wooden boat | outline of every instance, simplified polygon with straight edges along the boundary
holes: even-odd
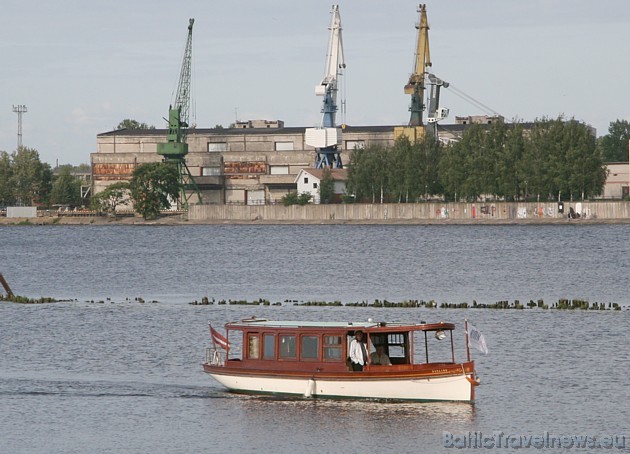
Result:
[[[455,325],[449,322],[408,324],[377,322],[318,322],[276,321],[253,318],[225,324],[226,336],[221,334],[210,325],[213,347],[207,349],[204,370],[230,391],[238,393],[288,395],[323,398],[357,398],[411,401],[474,401],[474,391],[479,382],[470,355],[466,336],[467,361],[456,363],[455,358],[453,332]],[[363,331],[366,352],[374,350],[376,345],[382,346],[391,365],[377,365],[369,361],[361,371],[354,371],[349,360],[350,344],[357,331]],[[442,359],[435,358],[434,349],[438,350]]]

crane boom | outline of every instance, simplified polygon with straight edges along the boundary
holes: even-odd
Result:
[[[187,208],[189,203],[190,195],[187,191],[191,191],[196,194],[198,203],[202,202],[201,195],[193,177],[186,163],[185,157],[188,153],[188,146],[186,139],[189,117],[192,51],[192,33],[194,20],[192,17],[189,21],[187,38],[174,105],[169,106],[167,143],[157,143],[157,154],[164,156],[164,162],[173,164],[177,166],[179,176],[180,194],[177,207]]]
[[[315,91],[316,95],[324,97],[324,104],[322,110],[323,115],[321,127],[335,127],[335,117],[337,109],[338,80],[346,66],[344,58],[341,22],[338,5],[333,5],[328,48],[325,72],[321,84],[315,87]]]
[[[316,168],[333,167],[341,168],[342,164],[338,149],[341,144],[341,128],[336,127],[337,99],[339,80],[346,66],[343,49],[342,32],[341,22],[338,5],[332,5],[330,31],[325,71],[324,76],[321,83],[315,87],[315,95],[323,96],[322,119],[319,128],[310,128],[305,131],[305,143],[318,149],[316,163]]]
[[[191,73],[192,53],[192,33],[194,22],[194,18],[190,18],[189,20],[187,40],[181,68],[175,104],[175,108],[178,108],[180,112],[180,122],[182,127],[188,127],[189,116],[190,98]]]
[[[429,29],[425,4],[419,4],[418,11],[420,15],[419,23],[415,25],[418,30],[417,41],[413,72],[410,76],[408,84],[404,88],[404,92],[411,95],[410,117],[409,126],[423,126],[422,113],[424,109],[424,100],[425,80],[428,73],[428,69],[432,66],[429,47],[429,38],[428,33]]]

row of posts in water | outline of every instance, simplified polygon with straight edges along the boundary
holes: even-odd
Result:
[[[250,301],[246,300],[227,300],[223,299],[217,301],[213,298],[204,297],[199,301],[191,301],[190,305],[247,305],[280,306],[284,305],[303,306],[320,306],[390,308],[433,308],[456,309],[537,309],[546,310],[550,309],[567,310],[622,310],[623,306],[618,303],[601,303],[578,299],[560,299],[551,305],[547,304],[541,299],[523,304],[518,300],[511,302],[506,300],[493,303],[479,303],[475,300],[471,303],[438,303],[434,300],[407,300],[400,302],[394,302],[376,299],[372,302],[367,301],[344,303],[338,300],[330,302],[326,301],[310,301],[288,300],[272,303],[268,300],[262,298]]]
[[[505,300],[492,303],[479,303],[473,299],[472,304],[466,303],[438,303],[433,300],[428,301],[420,300],[407,300],[400,302],[394,302],[376,299],[372,302],[367,301],[344,303],[338,300],[330,302],[326,301],[310,301],[288,300],[271,303],[268,299],[242,300],[222,299],[217,301],[204,296],[200,301],[194,300],[188,304],[193,305],[235,305],[258,306],[322,306],[345,307],[396,308],[431,308],[454,309],[537,309],[546,310],[550,309],[563,310],[609,310],[618,311],[630,309],[630,307],[610,302],[606,303],[590,302],[586,300],[576,299],[560,299],[552,304],[547,304],[541,299],[523,304],[517,299],[512,302]],[[17,295],[0,295],[0,301],[27,304],[39,304],[61,302],[75,302],[77,299],[70,299],[60,300],[50,297],[31,298]],[[140,296],[133,299],[125,298],[121,303],[145,303],[145,299]],[[110,298],[104,300],[90,300],[85,302],[102,304],[109,303],[117,303]],[[158,303],[158,300],[148,300],[149,303]]]

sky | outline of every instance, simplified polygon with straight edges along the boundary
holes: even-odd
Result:
[[[201,129],[249,119],[283,120],[286,126],[314,126],[320,122],[322,99],[313,92],[323,77],[329,33],[331,2],[319,0],[188,0],[180,2],[161,0],[109,0],[103,3],[81,0],[3,0],[0,22],[0,150],[11,152],[17,148],[18,117],[12,106],[26,105],[29,111],[23,115],[23,145],[38,150],[41,160],[52,165],[89,163],[98,134],[112,130],[123,119],[130,118],[163,128],[177,85],[187,34],[188,18],[195,18],[193,33],[192,118]],[[454,123],[454,117],[498,113],[507,119],[532,120],[563,115],[596,127],[598,136],[605,135],[611,121],[630,118],[630,0],[443,0],[427,2],[432,71],[456,90],[442,89],[441,105],[450,109],[450,115],[442,124]],[[339,0],[346,68],[343,80],[347,125],[405,125],[409,120],[409,97],[403,89],[413,68],[418,3],[407,0]],[[486,109],[457,95],[462,92],[484,105]]]

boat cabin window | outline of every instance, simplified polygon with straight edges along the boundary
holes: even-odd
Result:
[[[248,348],[247,359],[259,359],[260,355],[260,339],[258,333],[248,333]]]
[[[267,333],[263,335],[263,359],[275,359],[275,335]]]
[[[342,336],[336,335],[324,335],[323,338],[323,357],[324,361],[340,361],[342,358]]]
[[[279,357],[282,359],[296,359],[296,335],[279,335]]]
[[[415,359],[416,363],[455,363],[452,330],[444,329],[446,330],[428,331],[417,331],[414,333]]]
[[[380,333],[370,334],[370,351],[374,353],[376,345],[383,346],[385,354],[388,356],[392,364],[409,364],[409,350],[408,333]]]
[[[318,359],[319,342],[319,338],[316,336],[303,335],[305,336],[301,336],[301,360],[314,360]]]

